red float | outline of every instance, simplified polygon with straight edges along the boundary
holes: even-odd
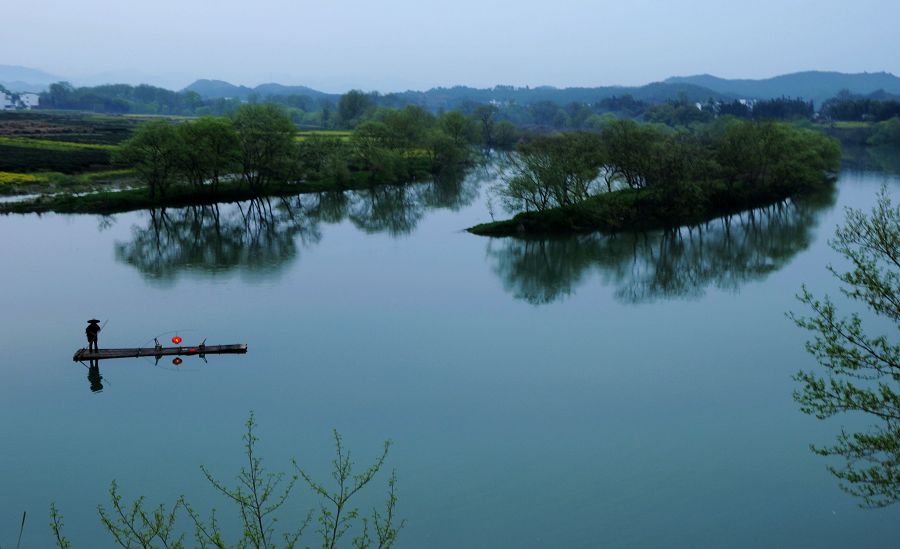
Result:
[[[183,341],[181,337],[176,335],[171,338],[171,340],[175,345],[179,344]]]
[[[172,363],[177,366],[181,364],[182,364],[183,360],[179,357],[177,357],[173,359]]]

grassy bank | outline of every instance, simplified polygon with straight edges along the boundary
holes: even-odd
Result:
[[[242,201],[265,196],[284,196],[316,192],[355,190],[369,188],[374,185],[398,183],[373,180],[372,172],[357,171],[339,179],[326,178],[297,182],[272,184],[260,189],[252,188],[241,182],[222,183],[215,192],[209,187],[195,187],[183,184],[170,187],[164,196],[151,198],[145,187],[115,191],[103,191],[84,194],[67,194],[42,195],[30,200],[0,204],[0,214],[11,214],[48,213],[111,214],[151,208],[180,207]],[[405,182],[411,182],[425,179],[431,175],[422,161],[411,158],[409,165],[410,178]]]
[[[833,184],[834,177],[823,177],[819,183],[793,187],[772,188],[762,191],[735,188],[723,183],[708,186],[702,195],[693,190],[665,194],[653,189],[626,189],[594,196],[576,205],[551,209],[541,212],[525,212],[518,214],[511,219],[476,225],[466,230],[472,234],[496,237],[524,235],[570,233],[599,231],[609,233],[660,229],[702,223],[725,215],[772,204],[797,195],[814,192]]]

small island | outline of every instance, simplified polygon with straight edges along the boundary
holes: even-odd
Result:
[[[798,194],[818,190],[833,180],[842,155],[837,141],[818,132],[785,123],[746,121],[725,117],[708,124],[679,129],[627,120],[615,120],[598,133],[575,132],[540,137],[520,145],[503,170],[502,181],[495,189],[507,211],[518,212],[512,219],[481,224],[467,229],[474,234],[488,236],[534,235],[555,233],[639,231],[698,223],[730,213],[774,203]]]

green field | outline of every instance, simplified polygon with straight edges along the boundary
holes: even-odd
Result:
[[[58,151],[81,150],[99,150],[110,151],[116,149],[116,145],[76,142],[64,141],[60,140],[42,139],[23,137],[14,137],[0,136],[0,146],[4,146],[23,147]]]
[[[21,143],[17,141],[12,143],[8,142],[0,142],[0,171],[25,173],[40,172],[58,172],[66,174],[77,174],[100,170],[112,169],[111,150],[103,148],[85,148],[68,144],[60,146],[57,142],[49,145],[38,142]]]
[[[870,128],[873,124],[872,122],[854,121],[838,121],[833,123],[834,127],[845,129],[849,129]]]
[[[137,118],[79,113],[28,111],[28,112],[0,112],[0,193],[7,194],[43,192],[56,192],[62,190],[79,191],[92,190],[131,179],[131,172],[113,164],[112,154],[123,140],[130,136],[139,122]]]
[[[0,171],[0,186],[6,185],[33,184],[37,184],[44,181],[42,174],[32,174]]]
[[[342,141],[349,141],[352,134],[352,131],[336,130],[314,130],[310,131],[303,131],[297,132],[295,139],[298,141],[303,141],[312,137],[317,137],[335,139]]]
[[[131,135],[135,127],[140,123],[141,119],[132,117],[101,115],[90,113],[51,111],[25,111],[23,112],[0,112],[0,136],[10,138],[21,138],[72,143],[80,143],[106,145],[116,145]]]

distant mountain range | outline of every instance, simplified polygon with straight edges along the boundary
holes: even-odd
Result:
[[[693,76],[668,78],[663,82],[670,83],[692,84],[724,94],[736,95],[746,98],[766,99],[784,96],[799,97],[814,101],[817,106],[842,90],[847,90],[856,95],[869,95],[881,90],[892,95],[900,95],[900,78],[887,72],[850,74],[834,72],[808,71],[788,74],[760,80],[740,79],[723,79],[708,74]]]
[[[565,104],[573,102],[590,103],[614,96],[632,95],[635,99],[653,103],[684,96],[689,101],[705,101],[710,98],[728,101],[734,99],[766,99],[784,96],[813,100],[817,106],[842,90],[847,90],[852,94],[888,98],[900,97],[900,78],[887,72],[850,74],[836,72],[808,71],[755,80],[745,79],[725,79],[706,74],[682,77],[672,77],[663,81],[635,87],[612,86],[585,88],[573,88],[496,86],[492,88],[476,88],[461,86],[386,94],[380,103],[401,105],[411,103],[433,110],[457,108],[467,102],[483,103],[494,102],[528,105],[543,101]],[[182,90],[195,92],[206,99],[227,98],[249,99],[252,95],[262,100],[274,96],[303,95],[315,101],[323,100],[336,101],[341,95],[322,92],[305,86],[289,86],[276,83],[263,84],[252,88],[223,81],[202,79],[194,82]],[[13,92],[43,91],[52,83],[66,79],[40,70],[20,66],[0,65],[0,84]]]
[[[207,99],[230,98],[248,99],[252,95],[262,98],[274,96],[305,95],[313,99],[325,98],[332,100],[339,98],[340,94],[329,94],[304,86],[290,86],[274,83],[261,84],[253,88],[241,85],[234,85],[224,81],[216,80],[201,79],[194,82],[181,91],[192,91]]]
[[[524,87],[502,86],[481,89],[462,86],[386,94],[401,103],[415,103],[430,109],[452,109],[467,101],[482,103],[493,101],[526,105],[546,100],[561,104],[573,102],[589,103],[613,96],[632,95],[635,99],[654,103],[683,96],[690,101],[748,99],[770,99],[784,96],[812,100],[817,106],[845,89],[855,95],[889,98],[900,96],[900,78],[886,72],[849,74],[836,72],[806,71],[757,80],[745,79],[725,79],[709,75],[672,77],[663,81],[636,87],[611,86],[587,88]],[[275,95],[305,95],[316,100],[321,99],[336,100],[340,95],[321,92],[302,86],[285,86],[278,84],[265,84],[251,88],[214,80],[199,80],[184,89],[194,91],[206,98],[235,98],[246,99],[254,94],[261,99]]]
[[[630,94],[636,99],[651,102],[659,102],[682,95],[692,101],[704,101],[709,98],[727,99],[732,96],[687,83],[655,83],[637,87],[558,88],[546,86],[532,88],[528,87],[498,86],[483,89],[460,86],[448,88],[435,88],[425,91],[410,91],[391,93],[384,95],[387,104],[417,104],[432,110],[457,108],[465,102],[486,103],[493,101],[526,105],[547,101],[563,104],[574,102],[587,103],[609,97]],[[183,91],[192,91],[207,99],[230,98],[247,99],[253,96],[263,99],[273,96],[304,95],[314,100],[324,99],[337,102],[341,95],[321,92],[304,86],[288,86],[272,83],[264,84],[251,88],[217,80],[199,80],[186,87]]]
[[[544,101],[563,105],[571,103],[591,103],[614,96],[632,95],[633,99],[654,103],[683,96],[690,101],[705,101],[709,98],[728,100],[730,96],[691,84],[672,83],[653,83],[644,86],[634,87],[611,86],[588,88],[557,88],[549,86],[531,87],[496,86],[492,88],[482,89],[466,87],[434,88],[423,92],[409,91],[388,95],[398,101],[418,104],[431,110],[444,109],[455,109],[467,102],[483,103],[496,102],[507,104],[529,105]]]
[[[15,92],[38,92],[45,91],[50,84],[64,79],[60,77],[40,70],[21,66],[5,65],[0,65],[0,84],[9,90]]]

